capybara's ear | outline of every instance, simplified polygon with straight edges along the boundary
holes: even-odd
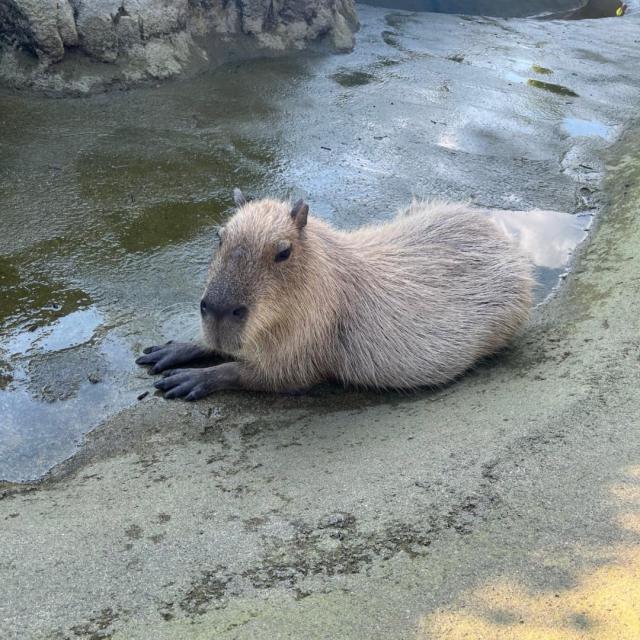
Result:
[[[234,200],[236,207],[240,208],[240,207],[244,206],[247,202],[247,201],[241,190],[238,188],[234,188],[233,193]]]
[[[291,212],[291,217],[295,222],[298,229],[302,229],[306,226],[309,208],[307,204],[301,199],[295,203]]]

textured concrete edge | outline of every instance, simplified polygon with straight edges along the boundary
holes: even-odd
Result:
[[[629,162],[625,162],[625,158],[638,149],[638,140],[640,136],[640,119],[627,124],[614,144],[599,155],[605,164],[605,174],[601,181],[602,191],[602,200],[595,214],[586,239],[577,247],[570,262],[568,275],[565,281],[554,293],[549,300],[538,307],[533,320],[534,324],[549,323],[560,324],[574,315],[580,294],[580,290],[594,273],[593,266],[590,262],[591,256],[600,249],[598,245],[614,241],[625,240],[616,234],[616,216],[621,204],[626,205],[633,204],[634,195],[629,193],[632,188],[638,191],[640,185],[621,182],[618,175],[621,163],[633,171],[633,167],[628,167]],[[633,242],[629,236],[625,241]]]

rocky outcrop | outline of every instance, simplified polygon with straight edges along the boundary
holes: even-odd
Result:
[[[78,37],[72,8],[67,0],[0,0],[0,33],[11,38],[14,42],[20,44],[38,56],[54,62],[60,61],[64,57],[65,46],[71,47],[78,45]]]
[[[325,40],[338,51],[351,50],[358,24],[353,0],[0,0],[0,82],[16,86],[34,86],[51,90],[85,92],[116,84],[130,84],[148,79],[166,78],[217,63],[238,50],[257,54],[303,48],[316,41]]]

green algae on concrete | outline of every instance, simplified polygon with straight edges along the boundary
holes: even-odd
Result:
[[[400,48],[398,38],[395,32],[388,30],[382,31],[382,38],[385,43],[395,48]]]
[[[382,56],[375,62],[375,66],[381,68],[390,67],[394,67],[399,65],[403,62],[400,59],[392,58]]]
[[[330,77],[343,87],[349,87],[365,85],[371,83],[376,79],[374,75],[366,71],[354,70],[345,70],[334,74]]]
[[[562,85],[542,81],[535,79],[528,79],[527,82],[528,85],[536,88],[551,92],[557,95],[572,97],[579,97],[577,93],[570,89]]]
[[[90,296],[85,292],[61,282],[57,282],[48,276],[44,271],[36,275],[32,274],[28,279],[19,279],[11,286],[6,286],[0,301],[0,324],[7,331],[23,324],[23,328],[31,332],[40,327],[44,326],[74,311],[88,307],[91,302]]]
[[[205,201],[163,202],[145,207],[133,216],[127,214],[114,218],[111,222],[119,245],[129,253],[138,252],[147,252],[156,248],[162,248],[172,244],[180,244],[218,223],[229,207],[221,205],[218,200]]]
[[[539,74],[548,75],[553,74],[553,72],[551,69],[535,64],[531,66],[532,71]]]

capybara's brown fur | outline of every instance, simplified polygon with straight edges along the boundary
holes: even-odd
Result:
[[[328,380],[361,387],[406,389],[443,384],[461,375],[480,358],[495,352],[508,343],[527,320],[532,302],[532,279],[530,262],[486,215],[462,204],[414,202],[389,222],[343,232],[308,214],[308,207],[300,201],[292,210],[291,205],[270,198],[246,203],[238,191],[238,209],[221,231],[221,243],[213,258],[202,303],[204,336],[209,347],[236,360],[204,371],[218,372],[209,380],[192,383],[176,377],[175,384],[163,382],[157,386],[194,399],[219,388],[230,387],[271,390],[301,389]]]

